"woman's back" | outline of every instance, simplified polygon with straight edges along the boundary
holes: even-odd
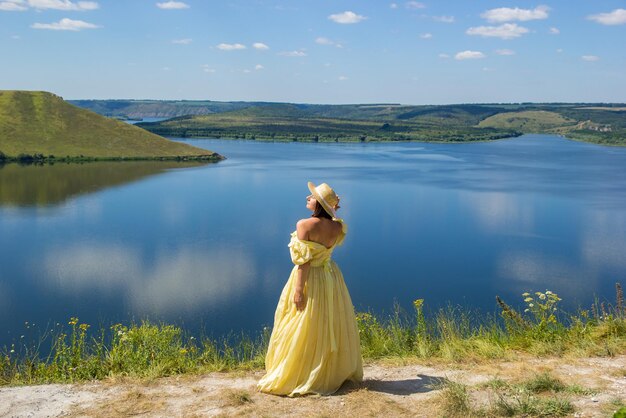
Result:
[[[299,239],[316,242],[323,245],[328,248],[332,247],[337,241],[342,231],[342,225],[340,222],[324,218],[319,218],[314,217],[300,220],[297,224],[297,235]]]

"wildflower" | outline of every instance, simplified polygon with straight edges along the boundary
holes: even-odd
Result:
[[[533,300],[533,298],[532,297],[528,297],[524,299],[524,302],[532,302]]]
[[[554,293],[548,290],[544,293],[547,295],[551,295]]]
[[[541,294],[540,296],[539,294],[539,299],[544,300],[546,299],[546,295],[545,294]]]
[[[529,294],[531,293],[525,292],[522,294],[523,297],[527,297],[531,295]]]
[[[20,338],[22,339],[26,336],[23,335],[21,335]]]
[[[529,309],[525,309],[524,312],[529,312]]]
[[[415,309],[419,309],[423,306],[424,300],[425,299],[417,299],[413,301],[413,302]]]
[[[16,350],[12,349],[11,348],[10,353],[14,353],[15,351]]]
[[[70,325],[76,325],[78,322],[78,318],[75,317],[71,317],[69,322],[67,323]]]
[[[187,354],[188,350],[184,348],[182,348],[178,351],[180,351],[180,354],[184,355]]]
[[[529,303],[528,306],[532,308],[534,305],[533,303]]]
[[[80,327],[79,325],[81,331],[85,332],[90,326],[90,325],[83,323],[84,324],[80,324]]]

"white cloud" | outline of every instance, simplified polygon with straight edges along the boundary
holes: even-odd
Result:
[[[496,70],[490,67],[483,67],[482,70],[486,72],[492,72]]]
[[[339,76],[338,79],[338,80],[343,81],[344,81],[348,80],[348,77],[341,75],[343,76]]]
[[[215,73],[216,71],[216,70],[212,68],[207,64],[205,64],[201,66],[203,72],[208,73]]]
[[[252,72],[250,71],[252,70],[247,69],[244,69],[242,72],[247,74]]]
[[[290,57],[303,57],[308,55],[303,51],[301,50],[295,50],[293,51],[288,51],[280,52],[279,55]]]
[[[11,39],[18,40],[22,38],[18,35],[13,35],[12,34]]]
[[[409,9],[413,10],[418,9],[422,9],[426,7],[423,3],[415,1],[408,1],[405,5],[406,8]]]
[[[264,68],[264,66],[260,64],[256,64],[254,69],[258,71],[259,70],[265,69]]]
[[[556,35],[560,34],[560,30],[559,29],[555,27],[551,27],[549,30],[549,33],[552,34]]]
[[[328,38],[324,37],[319,37],[315,39],[315,41],[316,43],[322,45],[334,46],[338,48],[342,48],[342,45]]]
[[[246,49],[245,45],[239,43],[231,44],[224,43],[220,43],[217,47],[218,49],[226,51],[241,50]]]
[[[508,23],[498,26],[489,26],[471,27],[465,32],[469,35],[477,35],[485,37],[497,37],[503,39],[512,39],[520,36],[530,31],[526,28],[513,23]]]
[[[611,12],[607,13],[600,13],[595,15],[591,15],[586,18],[588,19],[604,25],[618,25],[626,23],[626,9],[616,9]]]
[[[439,58],[446,59],[451,57],[449,55],[444,53],[441,53],[438,56]]]
[[[319,37],[314,41],[318,44],[323,45],[334,45],[334,42],[331,40],[327,38],[323,37]]]
[[[556,50],[557,53],[561,53],[564,51],[562,50],[564,49],[560,48]]]
[[[176,44],[180,44],[185,45],[190,44],[192,43],[192,39],[188,38],[183,38],[185,39],[172,40],[171,43]]]
[[[421,34],[420,37],[422,39],[430,39],[434,36],[430,33],[423,33],[425,34]]]
[[[479,51],[475,51],[468,50],[457,53],[455,56],[456,61],[457,60],[478,59],[484,58],[485,56],[486,55]]]
[[[75,3],[69,0],[28,0],[28,5],[33,8],[38,9],[51,9],[69,11],[79,11],[94,10],[99,8],[98,2],[88,1],[79,1]]]
[[[488,10],[480,15],[490,22],[500,22],[521,21],[538,20],[548,18],[548,12],[550,8],[546,6],[539,6],[534,9],[506,8],[507,7]]]
[[[168,72],[166,71],[171,71],[171,68],[169,67],[163,67],[162,70]]]
[[[94,10],[99,8],[99,4],[97,2],[89,1],[81,1],[75,2],[68,0],[5,0],[0,2],[0,11],[25,11],[30,7],[39,10],[44,10],[48,9],[68,11],[81,11]]]
[[[455,17],[453,16],[434,16],[432,17],[434,21],[444,23],[454,23],[455,21]]]
[[[57,22],[47,24],[41,23],[34,23],[30,28],[36,29],[59,30],[79,31],[85,29],[92,29],[99,28],[100,26],[79,20],[73,20],[68,18],[64,18]]]
[[[270,49],[268,45],[265,44],[260,42],[255,42],[257,43],[253,43],[252,47],[258,50],[268,50]]]
[[[598,56],[592,55],[584,55],[580,57],[582,58],[581,59],[588,62],[592,62],[597,61],[600,59]]]
[[[160,3],[156,3],[157,7],[161,9],[186,9],[191,7],[187,4],[183,2],[175,1],[168,1],[166,2]]]
[[[515,55],[515,51],[508,49],[499,49],[494,52],[499,55],[508,56]]]
[[[10,0],[8,1],[1,1],[0,4],[0,11],[24,11],[28,9],[25,5],[23,0]]]
[[[391,9],[397,9],[398,7],[399,6],[395,3],[391,3],[390,6]]]
[[[367,17],[357,14],[351,11],[345,11],[345,12],[328,16],[328,19],[340,24],[353,24],[361,22],[363,20],[367,19]]]

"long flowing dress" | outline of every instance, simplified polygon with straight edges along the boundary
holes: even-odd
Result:
[[[356,323],[353,305],[342,274],[338,266],[331,258],[334,248],[342,243],[346,232],[346,227],[344,223],[342,233],[333,246],[329,248],[315,242],[298,239],[296,231],[292,233],[289,245],[291,258],[295,265],[281,294],[275,314],[274,325],[266,358],[266,375],[258,382],[258,389],[263,392],[291,396],[310,394],[333,394],[347,380],[358,382],[362,381],[363,375],[359,336]],[[293,300],[299,266],[310,261],[310,267],[305,285],[306,306],[304,310],[298,311]]]

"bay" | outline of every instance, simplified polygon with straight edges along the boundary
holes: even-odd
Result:
[[[0,176],[0,346],[16,341],[25,333],[35,334],[75,316],[92,325],[147,319],[178,324],[192,332],[219,336],[234,331],[256,332],[271,324],[278,297],[292,266],[286,245],[297,220],[306,216],[307,181],[330,183],[341,197],[340,214],[349,226],[348,238],[334,255],[344,274],[357,311],[390,312],[395,302],[409,310],[412,301],[422,297],[430,310],[451,304],[488,313],[496,312],[495,294],[520,307],[523,291],[557,291],[567,309],[586,308],[597,298],[613,302],[615,282],[626,280],[626,149],[598,146],[545,135],[528,135],[513,139],[471,144],[393,143],[344,144],[270,143],[210,139],[186,141],[193,145],[217,151],[229,158],[219,164],[140,168],[121,163],[98,174],[93,165],[37,167],[3,166]],[[100,179],[70,187],[66,184],[95,177]],[[7,186],[23,180],[23,186]]]

